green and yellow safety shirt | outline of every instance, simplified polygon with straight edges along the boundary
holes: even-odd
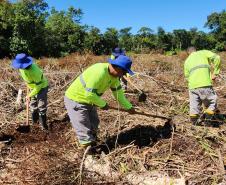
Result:
[[[26,69],[19,69],[20,72],[23,79],[27,84],[28,87],[32,90],[29,94],[28,96],[31,97],[33,97],[39,93],[41,89],[42,89],[48,86],[48,81],[43,74],[43,71],[36,65],[38,64],[33,63],[30,68]]]
[[[106,105],[106,103],[102,98],[101,100],[101,95],[107,90],[110,88],[112,90],[113,94],[116,99],[124,109],[128,110],[132,108],[131,104],[126,98],[120,84],[119,78],[114,76],[110,75],[108,67],[109,67],[109,63],[98,63],[91,66],[84,71],[70,86],[66,91],[65,96],[70,99],[79,103],[89,104],[98,106],[102,108]]]
[[[217,75],[220,71],[220,56],[210,51],[206,50],[201,50],[191,53],[189,56],[186,60],[184,64],[184,72],[185,76],[188,81],[188,83],[189,89],[193,89],[201,87],[210,86],[212,86],[211,71],[211,65],[213,65],[214,69],[213,74]]]

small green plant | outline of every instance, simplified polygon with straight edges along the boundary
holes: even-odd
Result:
[[[176,54],[177,53],[173,50],[169,51],[166,51],[165,54],[167,56],[172,56]]]

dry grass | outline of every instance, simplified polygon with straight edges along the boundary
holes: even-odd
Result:
[[[116,179],[107,178],[100,174],[93,173],[86,169],[84,173],[83,184],[128,184],[127,180],[123,180],[128,173],[143,173],[157,171],[176,178],[183,177],[191,184],[200,184],[207,185],[221,183],[224,179],[224,167],[226,161],[225,124],[219,128],[201,127],[191,127],[188,118],[188,97],[186,84],[183,77],[183,61],[186,55],[182,53],[177,56],[165,56],[157,54],[135,55],[131,56],[134,62],[133,68],[139,74],[132,79],[137,86],[148,94],[148,100],[143,103],[137,101],[137,91],[130,86],[127,95],[128,99],[135,105],[152,114],[169,116],[173,117],[173,124],[162,119],[140,115],[133,115],[115,110],[105,111],[99,110],[100,120],[101,120],[99,136],[99,149],[104,150],[110,161],[112,170],[120,173]],[[94,63],[106,61],[107,56],[96,57],[88,54],[83,56],[75,54],[63,58],[57,59],[42,58],[38,62],[43,68],[50,82],[48,120],[52,131],[48,134],[43,133],[39,127],[35,127],[31,133],[25,134],[18,133],[14,130],[18,124],[25,122],[25,106],[19,107],[15,106],[17,90],[25,87],[17,72],[9,67],[9,60],[1,61],[2,65],[0,72],[0,101],[1,109],[0,114],[1,138],[11,138],[13,142],[5,143],[0,141],[0,183],[5,184],[78,184],[79,180],[77,177],[81,160],[74,133],[65,114],[63,99],[64,92],[69,83],[88,66]],[[215,85],[219,98],[220,111],[225,112],[225,82],[221,78]],[[111,105],[117,107],[117,103],[113,100],[109,90],[103,96]],[[220,53],[224,62],[226,58],[226,53]],[[225,75],[225,64],[221,75]],[[103,162],[100,157],[99,162]]]

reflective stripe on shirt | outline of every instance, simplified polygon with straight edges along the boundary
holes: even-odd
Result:
[[[80,80],[80,81],[83,86],[87,92],[91,92],[97,94],[99,96],[100,96],[104,93],[99,93],[98,94],[97,89],[90,88],[86,87],[86,81],[85,83],[84,79],[82,75],[79,76]]]
[[[197,66],[196,66],[190,69],[189,74],[190,74],[196,70],[202,68],[206,68],[210,69],[210,66],[207,64],[202,64]]]

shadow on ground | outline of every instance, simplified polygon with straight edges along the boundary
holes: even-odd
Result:
[[[7,144],[11,144],[14,139],[15,141],[15,137],[12,135],[5,134],[1,134],[0,137],[0,142],[6,143]]]
[[[147,146],[153,146],[159,139],[170,138],[174,127],[175,130],[175,125],[172,125],[170,121],[167,121],[163,126],[159,126],[155,127],[146,125],[139,125],[129,130],[127,130],[123,132],[118,135],[114,135],[106,139],[106,141],[101,143],[95,147],[97,152],[98,153],[103,151],[106,155],[115,149],[115,147],[130,145],[128,144],[134,143],[134,145],[139,147],[140,148]]]

